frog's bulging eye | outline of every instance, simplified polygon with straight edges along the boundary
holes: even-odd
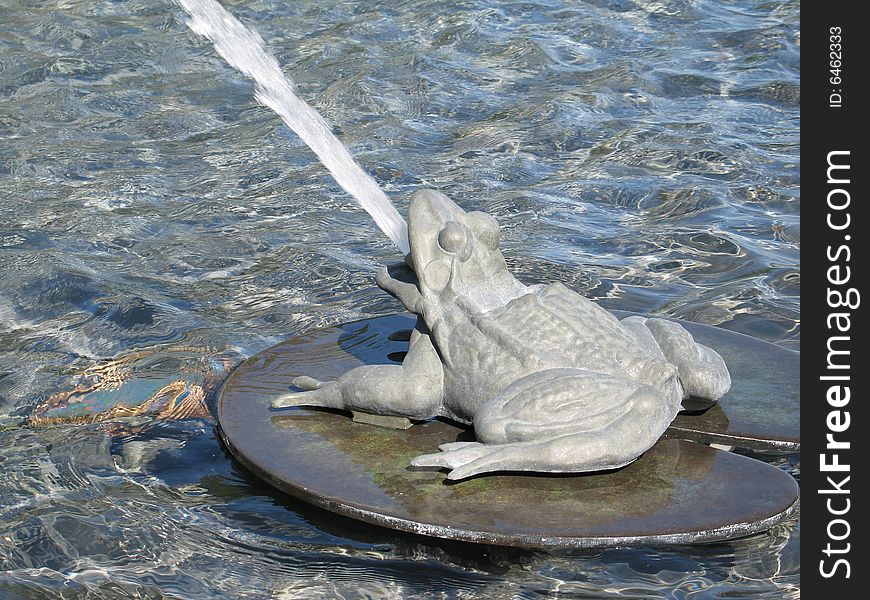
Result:
[[[497,250],[500,240],[500,232],[498,222],[490,215],[486,213],[478,211],[474,211],[467,214],[467,221],[469,225],[475,233],[478,240],[490,250]]]
[[[470,234],[467,228],[457,221],[448,221],[438,235],[438,243],[441,249],[450,254],[457,255],[462,260],[466,260],[471,254]]]

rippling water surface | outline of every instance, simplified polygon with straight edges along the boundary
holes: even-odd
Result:
[[[548,553],[470,546],[404,535],[337,518],[275,493],[240,470],[219,446],[207,408],[227,371],[244,358],[303,329],[397,311],[401,307],[373,285],[378,265],[398,258],[391,244],[272,112],[256,104],[251,85],[187,28],[173,2],[0,1],[0,578],[0,597],[247,597],[252,598],[443,597],[702,598],[778,598],[799,596],[799,531],[796,518],[762,536],[700,547]],[[559,280],[613,308],[675,316],[743,332],[795,349],[799,347],[799,7],[798,2],[642,0],[575,2],[281,2],[264,0],[223,3],[244,22],[259,31],[299,89],[404,213],[412,191],[437,186],[466,208],[492,212],[503,225],[502,248],[514,272],[527,283]],[[779,458],[777,464],[799,476],[796,458]]]

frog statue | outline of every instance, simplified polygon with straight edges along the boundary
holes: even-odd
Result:
[[[316,406],[419,419],[441,416],[473,426],[476,441],[447,443],[438,452],[413,458],[410,465],[449,468],[448,478],[454,480],[494,471],[585,472],[617,468],[634,461],[657,441],[680,410],[683,399],[690,396],[716,401],[730,389],[731,379],[721,355],[695,341],[683,327],[669,320],[629,316],[621,321],[591,301],[560,284],[526,286],[509,273],[499,247],[499,226],[494,218],[484,212],[465,212],[442,193],[424,189],[412,197],[408,217],[410,251],[403,264],[382,268],[376,282],[418,317],[402,365],[365,365],[350,370],[336,381],[322,382],[307,376],[294,378],[293,385],[306,391],[288,393],[274,400],[272,407]]]

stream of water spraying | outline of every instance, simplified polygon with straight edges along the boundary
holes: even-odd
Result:
[[[215,0],[175,0],[189,15],[188,25],[190,29],[212,41],[219,54],[232,66],[255,82],[255,96],[260,103],[276,112],[282,119],[315,153],[342,188],[352,195],[372,217],[377,225],[405,255],[409,251],[407,224],[378,184],[353,159],[346,148],[333,134],[328,124],[320,114],[295,94],[293,85],[284,75],[275,57],[268,53],[259,34],[247,28],[228,12]]]

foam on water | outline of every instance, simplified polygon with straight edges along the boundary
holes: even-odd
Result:
[[[256,85],[256,98],[265,106],[274,110],[291,129],[311,148],[337,181],[372,217],[377,225],[405,255],[409,252],[409,247],[406,223],[381,188],[353,159],[346,148],[332,133],[328,124],[320,114],[296,95],[293,84],[283,73],[275,57],[268,53],[259,34],[247,28],[214,0],[175,0],[190,16],[188,26],[195,32],[211,40],[217,51],[229,64],[254,81]]]

